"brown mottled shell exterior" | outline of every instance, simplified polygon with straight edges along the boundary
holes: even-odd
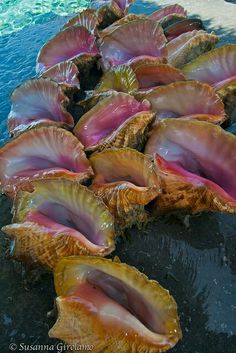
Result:
[[[154,119],[155,115],[154,113],[146,112],[142,112],[136,114],[125,122],[115,131],[109,136],[96,146],[89,147],[84,150],[87,152],[97,152],[102,151],[109,148],[120,148],[127,147],[134,148],[138,150],[142,149],[147,139],[147,135],[149,130],[149,128],[152,123]]]
[[[99,93],[95,93],[94,95],[88,97],[83,100],[79,101],[77,104],[83,108],[84,112],[86,112],[93,108],[97,103],[103,99],[113,95],[114,91],[111,90],[109,91]]]
[[[167,44],[168,56],[168,63],[178,68],[182,67],[186,64],[190,62],[202,54],[208,51],[212,50],[219,41],[219,37],[213,33],[210,34],[202,31],[197,32],[202,32],[191,38],[189,40],[182,48],[178,48],[181,41],[181,36],[177,37],[175,40],[171,41]]]
[[[66,233],[53,236],[48,232],[46,228],[40,226],[32,222],[25,222],[21,224],[15,223],[6,226],[2,228],[2,231],[7,234],[10,238],[14,240],[14,244],[12,256],[19,261],[23,261],[29,265],[40,265],[52,271],[59,259],[65,256],[80,255],[89,255],[91,253],[80,241]],[[112,251],[108,247],[105,251],[98,252],[96,256],[106,256]]]
[[[109,210],[114,216],[118,230],[130,227],[134,224],[140,226],[150,220],[149,214],[143,208],[158,196],[160,192],[160,183],[152,161],[149,157],[129,148],[122,148],[120,149],[109,149],[99,153],[94,154],[90,159],[95,172],[95,178],[90,188],[96,195],[100,197],[107,206]],[[116,168],[120,165],[121,175],[125,169],[127,176],[122,178],[121,176],[117,177],[116,172]],[[135,179],[143,179],[140,185]],[[109,174],[114,170],[114,176]],[[129,181],[125,180],[129,177]]]
[[[146,19],[147,17],[144,15],[128,14],[115,22],[111,25],[104,29],[98,33],[99,37],[102,38],[110,33],[119,26],[122,25],[123,25],[131,21],[142,19]]]
[[[236,109],[236,78],[225,84],[219,89],[216,92],[219,96],[223,102],[225,106],[225,110],[227,114],[227,115],[230,119],[232,116],[233,111]]]
[[[123,12],[114,0],[113,0],[107,5],[103,5],[105,6],[100,7],[97,13],[98,20],[99,24],[99,28],[102,29],[110,25],[124,16],[124,14]]]
[[[197,185],[185,180],[187,179],[180,175],[165,169],[159,162],[156,168],[157,173],[160,178],[162,193],[159,194],[153,205],[153,213],[156,215],[176,211],[181,211],[188,212],[193,214],[209,210],[214,211],[225,212],[235,214],[236,212],[236,204],[230,202],[221,197],[208,187],[204,185]]]
[[[111,213],[114,217],[116,222],[116,229],[117,233],[122,233],[124,228],[128,228],[135,224],[137,227],[141,227],[142,225],[147,223],[150,219],[150,215],[145,211],[144,206],[151,202],[153,200],[159,195],[160,191],[156,186],[150,187],[138,187],[132,183],[120,182],[104,184],[99,185],[93,184],[90,188],[97,196],[101,198],[108,208]]]
[[[167,63],[167,59],[165,58],[141,58],[141,59],[136,61],[130,65],[133,70],[136,71],[137,68],[141,65],[150,64],[157,65],[161,64],[165,64]]]
[[[159,353],[164,352],[172,347],[182,338],[182,334],[179,322],[176,303],[172,296],[155,280],[149,280],[147,276],[140,272],[135,268],[120,262],[86,256],[82,258],[75,257],[65,258],[57,264],[55,275],[55,283],[56,291],[58,296],[56,301],[58,310],[58,318],[56,322],[49,332],[49,337],[59,338],[71,345],[85,345],[92,344],[94,353],[100,353],[104,352],[109,353],[129,353],[133,352],[146,353]],[[92,310],[89,305],[77,299],[76,295],[68,295],[68,292],[77,284],[84,282],[86,278],[80,279],[80,268],[88,266],[103,272],[121,280],[139,293],[156,308],[160,308],[166,329],[166,334],[161,335],[166,340],[161,344],[155,343],[137,330],[130,330],[125,334],[122,324],[110,325],[99,315]],[[77,271],[77,278],[66,271],[66,267]]]

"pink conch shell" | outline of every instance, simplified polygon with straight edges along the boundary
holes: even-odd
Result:
[[[128,64],[140,57],[144,58],[147,57],[164,57],[168,54],[165,48],[166,40],[163,31],[160,25],[155,21],[147,19],[148,20],[142,20],[132,21],[118,27],[111,33],[103,38],[101,44],[100,49],[102,57],[103,67],[107,69],[112,66],[115,66],[126,63]]]
[[[93,173],[89,162],[83,150],[83,146],[73,134],[63,129],[53,126],[41,126],[24,132],[14,139],[6,143],[0,150],[0,182],[4,192],[12,195],[21,187],[34,179],[40,179],[56,177],[61,177],[65,175],[69,178],[81,181],[88,179]]]
[[[124,93],[114,93],[109,97],[104,99],[98,103],[82,117],[76,125],[74,129],[75,134],[83,144],[87,150],[92,151],[98,149],[105,143],[106,148],[109,147],[109,142],[107,145],[105,141],[111,139],[110,147],[113,145],[112,141],[118,133],[119,137],[118,139],[121,144],[120,146],[115,143],[115,147],[135,147],[129,145],[129,135],[136,139],[140,138],[143,139],[144,133],[148,125],[149,126],[153,119],[153,115],[149,110],[150,105],[148,101],[139,102],[133,97]],[[129,133],[126,141],[126,128],[128,129]],[[129,134],[135,131],[136,137]],[[136,126],[138,130],[136,132]],[[129,125],[131,124],[132,128]]]
[[[202,121],[177,119],[165,119],[158,124],[154,130],[145,148],[145,153],[151,155],[156,155],[156,170],[162,181],[161,185],[163,192],[156,201],[156,212],[161,213],[178,209],[183,209],[192,212],[200,212],[205,210],[236,213],[236,205],[235,160],[236,138],[235,136],[225,131],[219,126]]]
[[[215,49],[200,56],[188,64],[183,67],[183,71],[188,79],[192,79],[201,81],[212,85],[215,89],[219,89],[223,85],[229,81],[236,78],[236,44],[232,44],[230,45],[226,45]]]
[[[104,202],[114,216],[121,229],[132,226],[134,224],[139,225],[148,220],[147,214],[144,209],[144,206],[151,202],[160,192],[160,183],[155,171],[153,163],[148,157],[137,151],[129,148],[123,148],[119,149],[108,149],[99,153],[94,154],[90,159],[95,173],[95,177],[91,188]]]
[[[60,261],[55,271],[55,284],[57,295],[58,320],[49,332],[49,336],[63,340],[67,345],[78,347],[88,346],[88,342],[93,342],[92,350],[96,353],[129,353],[133,352],[157,353],[164,352],[173,347],[182,336],[177,311],[177,306],[173,297],[157,282],[149,279],[135,268],[124,263],[112,261],[108,259],[100,259],[91,257],[68,257]]]
[[[178,81],[180,82],[175,82],[168,85],[159,87],[146,94],[145,98],[151,102],[152,110],[156,112],[157,120],[167,118],[175,118],[184,117],[187,119],[197,119],[209,121],[215,123],[222,123],[226,118],[224,110],[224,105],[211,86],[195,81]]]
[[[96,38],[85,27],[79,26],[73,26],[65,29],[57,34],[46,43],[41,49],[38,55],[37,59],[36,72],[41,73],[45,71],[51,67],[57,64],[67,60],[71,60],[76,63],[85,61],[89,58],[93,58],[98,55],[98,50],[95,42]]]
[[[230,116],[236,108],[236,44],[226,45],[215,49],[200,56],[182,68],[187,78],[192,79],[196,79],[200,81],[205,82],[213,86],[225,104],[225,108],[228,115]]]
[[[41,78],[39,79],[33,79],[25,82],[14,90],[11,97],[12,104],[8,119],[8,128],[10,133],[16,134],[29,127],[42,123],[47,123],[71,127],[74,127],[74,120],[70,113],[66,111],[65,106],[67,106],[69,102],[68,97],[63,92],[60,86],[55,82]]]
[[[17,260],[23,261],[32,265],[41,265],[52,270],[61,257],[75,255],[91,255],[104,256],[110,253],[114,250],[114,220],[107,208],[90,190],[77,182],[66,179],[52,179],[48,180],[40,180],[31,182],[33,189],[29,192],[23,191],[18,193],[14,201],[14,209],[13,224],[6,225],[2,230],[13,239],[12,254]]]

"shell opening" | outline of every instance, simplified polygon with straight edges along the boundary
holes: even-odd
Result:
[[[81,164],[81,168],[77,166],[75,168],[74,161],[69,158],[64,156],[59,159],[60,160],[54,161],[56,160],[51,160],[49,156],[44,158],[35,156],[24,157],[24,161],[20,161],[20,165],[19,165],[22,169],[18,171],[17,171],[15,175],[20,176],[29,176],[34,175],[38,171],[55,168],[57,169],[59,168],[63,168],[72,172],[78,172],[84,170],[84,169]],[[16,168],[16,165],[13,166]]]
[[[138,291],[120,279],[104,272],[99,270],[95,270],[89,266],[85,266],[85,281],[73,288],[68,294],[74,296],[84,299],[91,302],[97,310],[106,304],[108,309],[103,308],[103,312],[111,316],[123,315],[117,318],[126,323],[127,319],[130,324],[134,323],[132,316],[134,317],[149,330],[160,335],[168,334],[167,333],[164,326],[164,321],[160,316]]]
[[[55,235],[64,231],[72,236],[79,238],[84,237],[93,244],[101,246],[107,245],[103,235],[101,229],[97,230],[94,222],[91,222],[91,220],[85,212],[83,213],[77,214],[68,208],[61,204],[56,202],[48,201],[43,203],[38,207],[36,211],[30,212],[27,216],[27,220],[30,221],[35,222],[50,229],[53,235]]]
[[[183,147],[179,145],[171,144],[171,148],[168,149],[171,150],[171,156],[165,156],[166,160],[159,161],[159,163],[165,163],[167,168],[171,169],[184,176],[193,178],[197,181],[207,183],[215,188],[219,189],[218,192],[226,192],[230,198],[236,199],[236,185],[234,176],[234,171],[228,169],[223,166],[217,164],[217,158],[210,160],[206,160],[201,156],[196,153],[194,153]]]

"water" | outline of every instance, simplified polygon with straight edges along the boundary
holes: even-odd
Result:
[[[178,304],[184,339],[170,352],[179,353],[236,353],[236,217],[227,215],[209,213],[190,217],[164,217],[149,225],[144,233],[135,229],[130,232],[130,241],[119,241],[116,253],[122,260],[137,267],[151,278],[157,280],[172,293]],[[35,75],[35,60],[38,50],[46,40],[60,29],[68,18],[62,16],[76,11],[75,5],[80,9],[82,5],[75,1],[1,1],[0,8],[0,28],[2,35],[0,39],[0,90],[1,94],[0,107],[0,142],[7,140],[6,118],[10,108],[9,96],[14,87],[26,79]],[[55,296],[51,274],[45,274],[37,281],[35,276],[27,274],[23,265],[11,261],[7,256],[8,242],[2,233],[0,263],[0,347],[2,353],[9,353],[9,343],[39,344],[37,345],[54,344],[54,340],[48,338],[48,330],[54,323],[56,317],[48,317],[46,313],[52,309]],[[224,21],[221,26],[216,28],[223,42],[235,42],[235,31]],[[5,197],[0,197],[0,227],[10,222],[10,204]],[[138,1],[133,7],[133,11],[149,13],[157,8],[155,3]],[[204,15],[205,24],[212,29],[215,20],[209,10]],[[196,13],[195,1],[185,1],[186,5]],[[46,353],[47,349],[37,349],[38,352]],[[159,1],[158,4],[171,3],[171,1]],[[231,16],[235,17],[232,9]]]

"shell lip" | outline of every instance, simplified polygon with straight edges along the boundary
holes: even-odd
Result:
[[[174,174],[181,177],[188,182],[198,187],[205,186],[212,190],[215,193],[219,195],[224,199],[233,204],[236,204],[236,198],[233,197],[228,193],[220,186],[216,183],[205,177],[194,173],[189,171],[183,167],[180,163],[174,161],[170,161],[166,160],[162,157],[156,153],[155,156],[155,162],[157,170],[160,168],[164,173],[167,173]]]

